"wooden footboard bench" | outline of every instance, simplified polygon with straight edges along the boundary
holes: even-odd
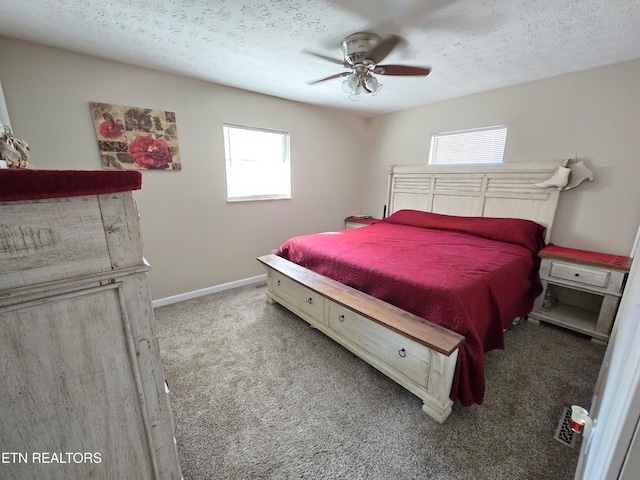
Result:
[[[257,258],[267,268],[267,298],[270,303],[276,302],[288,309],[417,396],[423,401],[422,410],[441,424],[451,412],[453,402],[449,398],[459,347],[465,341],[463,336],[420,318],[392,305],[314,272],[275,255],[267,255]]]

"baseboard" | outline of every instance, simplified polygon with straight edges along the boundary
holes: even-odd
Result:
[[[164,306],[202,296],[244,286],[262,282],[266,282],[267,278],[266,274],[256,276],[244,279],[219,285],[198,290],[181,294],[152,301],[152,306],[155,308]]]

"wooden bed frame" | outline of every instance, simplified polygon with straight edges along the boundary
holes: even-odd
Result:
[[[424,412],[441,423],[449,416],[453,403],[449,397],[460,344],[464,341],[464,337],[375,298],[274,255],[268,255],[257,258],[267,269],[267,298],[270,303],[279,303],[422,399]],[[534,186],[552,176],[559,163],[539,162],[469,166],[391,166],[389,175],[388,210],[390,214],[402,209],[411,209],[450,215],[523,218],[535,221],[547,227],[545,241],[549,242],[559,195],[558,189],[542,188]]]

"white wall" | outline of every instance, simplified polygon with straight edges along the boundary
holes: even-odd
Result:
[[[269,252],[291,236],[339,228],[345,215],[363,212],[380,217],[386,198],[388,164],[426,163],[431,133],[496,124],[509,125],[505,162],[563,159],[576,156],[585,160],[595,173],[595,181],[562,193],[552,241],[560,245],[628,255],[640,218],[640,61],[629,62],[451,100],[366,120],[360,117],[136,67],[1,37],[0,76],[15,136],[27,141],[32,148],[31,162],[39,169],[100,169],[99,155],[88,104],[93,101],[176,111],[183,168],[181,172],[144,171],[143,189],[135,194],[141,214],[146,255],[153,268],[149,276],[154,300],[235,281],[264,273],[254,257]],[[222,127],[223,121],[291,132],[293,200],[227,204],[226,200]],[[372,146],[368,158],[358,147],[364,143]]]
[[[362,210],[363,186],[358,176],[364,167],[358,146],[367,133],[366,120],[359,117],[142,68],[104,60],[7,38],[0,37],[0,76],[15,136],[28,142],[31,148],[31,163],[38,169],[101,169],[97,145],[89,108],[90,101],[175,111],[183,170],[178,172],[143,171],[143,190],[134,193],[141,216],[146,256],[153,267],[149,275],[152,297],[159,299],[264,274],[264,270],[255,258],[270,251],[292,236],[344,227],[344,217]],[[261,202],[227,203],[222,126],[223,122],[290,131],[293,199]]]
[[[551,242],[562,246],[629,255],[640,218],[640,61],[633,61],[446,101],[374,118],[370,123],[370,139],[373,149],[365,193],[365,210],[379,216],[386,199],[386,184],[388,165],[427,163],[431,134],[446,131],[502,124],[509,126],[504,162],[558,160],[559,165],[565,158],[582,158],[594,172],[594,181],[562,193]]]

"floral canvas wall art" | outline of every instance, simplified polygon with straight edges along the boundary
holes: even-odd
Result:
[[[181,170],[177,130],[175,112],[116,105],[94,102],[90,102],[90,106],[98,143],[99,152],[103,169],[143,169],[166,170]]]

